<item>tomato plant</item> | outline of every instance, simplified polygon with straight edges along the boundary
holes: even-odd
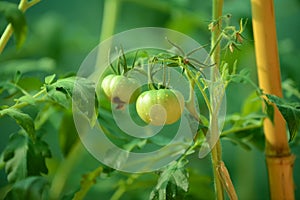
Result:
[[[277,52],[274,34],[273,22],[266,14],[273,11],[262,12],[258,9],[261,2],[252,0],[254,12],[250,13],[250,2],[229,1],[225,2],[217,0],[210,1],[165,1],[107,0],[98,2],[60,1],[20,0],[19,4],[6,1],[0,1],[0,30],[2,34],[0,40],[0,123],[1,129],[0,152],[0,199],[103,199],[149,199],[153,200],[190,199],[228,199],[268,199],[267,174],[264,157],[266,153],[270,178],[273,198],[284,188],[288,190],[289,197],[293,196],[294,187],[281,182],[281,178],[299,186],[299,174],[294,172],[294,183],[291,179],[292,168],[299,168],[299,134],[300,115],[299,104],[300,98],[298,73],[299,43],[297,34],[299,27],[294,21],[299,17],[299,4],[293,0],[287,5],[275,0],[275,7],[281,8],[274,13],[279,16],[276,20],[278,35],[279,54],[282,67],[282,83],[276,82],[281,78],[273,74],[277,65],[269,61],[278,61],[277,56],[267,54]],[[124,43],[107,39],[114,34],[138,26],[157,26],[177,30],[207,44],[203,46],[190,46],[168,34],[164,40],[158,40],[163,34],[151,33],[151,37],[136,36]],[[87,64],[95,70],[99,61],[108,65],[104,76],[74,76],[88,51],[98,44],[100,20],[101,28],[100,41],[110,47],[107,52],[98,51]],[[254,46],[260,52],[259,65],[265,61],[273,69],[260,68],[259,72],[266,72],[264,79],[283,89],[283,95],[270,91],[275,87],[258,86],[255,73]],[[282,125],[279,137],[265,136],[264,132],[275,124],[280,120]],[[225,121],[218,119],[218,114],[222,115],[219,102],[225,97],[226,88],[227,110]],[[210,156],[198,160],[202,148],[211,149]],[[145,49],[137,51],[133,46],[141,41],[148,45]],[[167,51],[151,48],[158,44],[167,44]],[[286,147],[283,153],[272,145],[280,143]],[[88,132],[89,127],[92,131],[101,129],[104,133],[99,141],[97,132]],[[144,169],[141,174],[119,169]],[[272,46],[272,52],[267,48],[265,35]],[[253,39],[252,26],[254,23],[256,36],[264,36]],[[82,117],[80,122],[74,120],[74,113]],[[92,147],[85,146],[85,141],[94,142]],[[141,155],[141,159],[132,159],[131,155]],[[295,190],[295,199],[300,199],[299,191]],[[214,81],[213,75],[220,73],[220,78]],[[135,124],[131,130],[126,129],[128,124]],[[115,146],[102,142],[109,139]],[[218,138],[216,144],[206,142]],[[223,14],[222,10],[229,11],[233,14]],[[90,13],[79,17],[78,13]],[[192,130],[192,134],[185,134],[187,130]],[[210,93],[216,93],[215,98],[211,97]],[[218,125],[223,123],[224,127],[219,129]],[[260,26],[267,20],[267,26]],[[116,42],[111,47],[109,41]],[[93,150],[102,154],[92,154]],[[267,29],[262,32],[258,27]],[[89,69],[82,74],[89,74]],[[180,129],[183,135],[177,134]],[[162,163],[164,167],[156,167]],[[115,60],[110,60],[112,54]]]

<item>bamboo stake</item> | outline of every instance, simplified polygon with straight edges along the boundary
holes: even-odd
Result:
[[[274,13],[274,6],[272,0],[251,0],[252,8],[253,26],[255,45],[256,59],[258,71],[258,76],[260,88],[266,93],[275,95],[280,97],[282,96],[279,61],[276,34],[275,18]],[[284,120],[277,108],[275,108],[274,119],[273,124],[270,119],[264,119],[264,130],[266,141],[266,149],[265,149],[267,168],[268,168],[270,193],[271,199],[292,200],[294,199],[293,169],[294,157],[291,153],[288,145],[288,141],[286,131],[286,125]]]

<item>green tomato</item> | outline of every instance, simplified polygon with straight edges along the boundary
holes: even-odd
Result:
[[[136,104],[136,109],[139,116],[147,123],[158,126],[166,124],[170,124],[174,123],[179,120],[182,114],[184,107],[184,98],[180,92],[175,90],[165,89],[160,89],[158,90],[152,90],[144,92],[138,97]]]
[[[121,104],[134,102],[139,94],[140,93],[139,84],[135,79],[126,77],[122,75],[114,75],[112,74],[107,76],[102,80],[101,86],[105,94],[110,98],[113,103]]]

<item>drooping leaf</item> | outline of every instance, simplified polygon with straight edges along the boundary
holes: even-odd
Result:
[[[174,180],[174,182],[176,186],[177,187],[181,189],[185,192],[189,191],[188,190],[189,184],[188,178],[188,174],[186,170],[182,168],[177,169],[172,175]]]
[[[16,43],[18,48],[21,47],[25,40],[27,31],[26,19],[24,14],[18,9],[18,5],[17,4],[3,1],[0,1],[0,14],[2,14],[6,19],[9,24],[10,22],[13,28],[16,40]]]
[[[292,141],[295,137],[300,127],[300,103],[290,103],[285,101],[285,100],[278,97],[274,95],[266,94],[268,100],[275,104],[279,110],[286,121],[287,123],[290,135],[290,141]]]
[[[51,154],[47,144],[43,141],[37,140],[33,143],[31,139],[21,134],[13,134],[10,138],[9,142],[3,152],[3,159],[5,163],[5,170],[7,174],[7,178],[9,182],[14,182],[25,179],[26,177],[31,176],[39,175],[43,173],[47,174],[48,170],[45,163],[45,159],[51,157]]]
[[[12,188],[7,194],[4,199],[6,200],[10,200],[14,199],[17,200],[26,199],[35,200],[48,199],[48,193],[50,185],[49,181],[44,177],[39,177],[30,177],[20,181],[16,182],[12,187]]]
[[[165,168],[161,173],[156,186],[152,191],[150,195],[150,199],[153,200],[161,200],[182,199],[185,195],[189,188],[188,173],[184,168],[184,165],[187,163],[175,161]]]
[[[34,123],[32,119],[29,115],[24,113],[19,110],[12,108],[8,108],[6,109],[0,110],[0,116],[5,115],[7,115],[14,119],[26,132],[31,138],[35,138],[35,132]]]

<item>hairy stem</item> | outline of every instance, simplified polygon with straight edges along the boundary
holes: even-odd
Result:
[[[219,166],[222,159],[221,150],[221,144],[219,138],[212,150],[211,154],[213,170],[214,178],[214,183],[216,195],[216,199],[219,200],[223,200],[224,198],[224,189],[218,171]],[[220,45],[221,25],[222,21],[220,20],[216,25],[211,34],[211,47],[213,48],[212,55],[213,62],[216,64],[216,67],[212,73],[213,73],[212,77],[214,78],[216,73],[215,70],[218,70],[220,65],[220,52],[221,48]],[[213,8],[212,13],[212,18],[213,22],[219,20],[222,15],[223,1],[224,0],[213,0],[212,3],[213,3],[212,8]],[[211,117],[212,129],[212,135],[218,135],[219,130],[218,129],[217,117],[213,112]]]

